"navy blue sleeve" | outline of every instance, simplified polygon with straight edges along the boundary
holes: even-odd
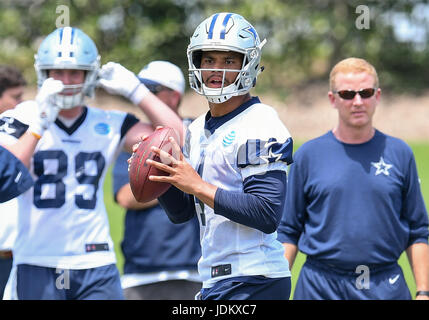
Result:
[[[5,202],[20,195],[22,193],[28,190],[34,183],[32,178],[28,170],[21,161],[6,149],[0,146],[0,203]]]
[[[419,176],[418,178],[417,168],[414,156],[411,152],[407,175],[405,180],[403,194],[403,209],[401,213],[408,221],[409,229],[409,239],[407,247],[415,243],[428,243],[429,227],[428,215],[422,193],[420,187]]]
[[[117,159],[113,168],[112,174],[113,176],[113,184],[114,198],[117,203],[117,194],[120,189],[125,185],[129,183],[128,164],[127,160],[130,158],[131,154],[130,154],[126,152],[121,152]]]
[[[218,188],[215,195],[215,200],[214,209],[215,213],[223,216],[233,221],[259,230],[267,234],[276,231],[282,216],[284,207],[287,185],[286,172],[282,171],[270,171],[262,175],[256,175],[248,177],[244,181],[244,192],[233,192]]]
[[[183,223],[193,218],[196,213],[195,206],[194,197],[180,190],[173,186],[171,186],[165,193],[157,198],[160,204],[167,214],[167,215],[172,222],[177,224],[179,223]]]
[[[129,113],[128,113],[125,118],[122,125],[121,130],[121,139],[125,136],[129,129],[139,122],[139,120],[133,115]]]
[[[297,245],[306,221],[306,206],[307,204],[304,189],[304,180],[302,177],[302,169],[298,167],[299,161],[295,155],[295,162],[290,167],[289,171],[288,182],[292,186],[288,191],[286,195],[285,206],[285,212],[282,217],[278,230],[278,240],[283,243],[289,243]]]

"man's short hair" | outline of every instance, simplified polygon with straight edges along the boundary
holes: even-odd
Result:
[[[330,73],[330,91],[336,90],[335,83],[335,78],[338,73],[355,73],[366,72],[374,77],[374,86],[378,89],[379,83],[378,76],[375,67],[364,59],[352,57],[343,60],[337,63],[333,68]]]
[[[25,86],[27,83],[22,74],[18,69],[12,66],[4,65],[0,65],[0,96],[2,96],[3,92],[8,89],[21,86]]]

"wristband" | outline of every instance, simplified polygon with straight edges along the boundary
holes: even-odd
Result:
[[[416,294],[416,296],[429,296],[429,291],[417,291]]]
[[[149,89],[144,85],[140,83],[136,87],[131,93],[129,98],[132,103],[136,105],[138,105],[145,96],[149,93]]]
[[[36,123],[31,124],[27,130],[29,132],[35,137],[38,139],[40,139],[42,136],[45,130],[42,125],[42,124],[35,122]]]
[[[36,139],[40,140],[41,139],[41,135],[37,134],[36,132],[30,131],[30,132]]]

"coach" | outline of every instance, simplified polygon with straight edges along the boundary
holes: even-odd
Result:
[[[402,252],[406,251],[416,282],[418,299],[429,299],[429,279],[428,218],[421,192],[415,161],[411,148],[402,140],[386,135],[373,127],[372,121],[381,93],[375,68],[364,59],[350,58],[338,63],[331,72],[329,98],[331,105],[338,111],[338,123],[334,129],[300,147],[294,156],[294,162],[291,166],[288,183],[290,187],[287,192],[285,211],[279,230],[279,240],[284,243],[287,258],[292,267],[298,249],[308,256],[299,276],[293,299],[410,299],[411,296],[401,269],[397,262]]]

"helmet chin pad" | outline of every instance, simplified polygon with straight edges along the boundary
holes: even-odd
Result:
[[[76,85],[65,85],[64,90],[60,93],[53,95],[51,102],[60,108],[65,110],[74,108],[75,107],[84,105],[85,95],[83,91],[83,84]]]

